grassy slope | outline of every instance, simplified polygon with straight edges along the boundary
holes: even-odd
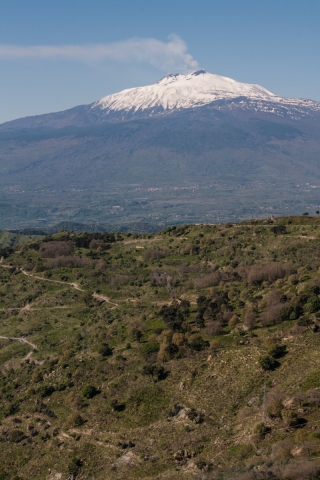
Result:
[[[312,331],[320,316],[318,306],[320,223],[318,219],[293,217],[277,220],[278,224],[286,225],[286,233],[272,233],[273,223],[261,221],[234,225],[176,227],[154,235],[123,235],[106,250],[104,246],[88,248],[73,247],[72,255],[77,257],[78,266],[57,266],[57,259],[43,258],[36,243],[22,246],[4,260],[0,273],[0,336],[26,339],[37,347],[15,340],[0,339],[1,394],[0,399],[0,478],[54,479],[59,472],[64,480],[72,473],[78,478],[113,479],[156,478],[185,479],[202,478],[252,478],[313,478],[307,471],[316,464],[320,452],[319,371],[320,334]],[[185,320],[180,331],[174,337],[159,314],[161,306],[172,302],[173,297],[190,300],[190,314]],[[200,330],[195,324],[198,296],[205,296],[219,305],[212,316],[205,311],[205,326]],[[286,354],[277,357],[278,366],[273,370],[262,370],[258,360],[275,345],[286,346]],[[256,274],[255,265],[265,272],[269,263],[292,267],[267,280]],[[146,365],[163,365],[166,373],[156,382],[142,371]],[[281,322],[279,306],[300,305],[301,312]],[[211,343],[199,351],[191,347],[194,333]],[[86,399],[84,387],[94,385],[100,393]],[[103,344],[108,344],[113,352],[108,357],[101,354]],[[263,421],[267,431],[257,434],[256,425]],[[58,234],[52,237],[56,241],[68,239],[67,235]],[[93,298],[93,291],[104,297]],[[214,331],[218,321],[220,332]],[[81,290],[74,289],[75,281]]]
[[[11,247],[15,246],[16,245],[21,245],[31,241],[32,239],[39,238],[39,236],[33,236],[16,234],[8,232],[9,231],[0,230],[0,248]]]

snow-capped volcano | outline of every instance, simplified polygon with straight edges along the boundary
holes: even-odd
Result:
[[[57,128],[99,125],[140,119],[165,118],[182,112],[186,114],[210,114],[218,111],[238,116],[253,117],[261,115],[274,116],[296,121],[304,119],[319,119],[320,113],[320,102],[309,100],[284,98],[259,85],[242,83],[230,78],[200,70],[186,75],[180,74],[170,74],[164,77],[154,84],[141,87],[126,89],[117,93],[109,95],[89,105],[80,105],[64,111],[19,119],[0,125],[0,131],[24,128]]]
[[[106,114],[120,112],[126,115],[145,112],[149,115],[168,113],[173,110],[190,109],[204,106],[220,100],[227,100],[237,99],[248,107],[248,101],[251,109],[253,101],[258,109],[277,113],[277,107],[312,107],[316,110],[320,110],[320,103],[307,100],[287,99],[277,95],[258,85],[242,83],[227,77],[209,73],[202,70],[185,75],[181,74],[169,74],[153,85],[128,89],[102,98],[93,104],[91,108],[96,111],[100,110]]]
[[[0,193],[4,199],[0,208],[0,219],[8,225],[25,225],[25,207],[35,215],[34,222],[44,218],[51,223],[57,223],[57,215],[70,215],[69,219],[76,221],[111,223],[131,220],[173,223],[211,222],[215,223],[223,218],[231,220],[276,212],[300,212],[310,208],[318,209],[317,189],[320,183],[320,102],[283,98],[258,85],[244,84],[228,78],[198,70],[187,75],[175,74],[168,75],[153,85],[125,90],[88,105],[80,105],[64,111],[19,119],[0,125]],[[111,205],[123,205],[115,210]]]

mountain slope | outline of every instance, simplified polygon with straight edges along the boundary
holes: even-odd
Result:
[[[0,252],[5,257],[0,264],[0,480],[64,480],[76,479],[149,480],[316,480],[320,472],[320,385],[319,372],[320,350],[320,289],[319,274],[320,218],[302,216],[225,225],[176,226],[153,235],[74,234],[62,232],[18,248],[13,252]]]

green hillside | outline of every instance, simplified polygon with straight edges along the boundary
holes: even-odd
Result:
[[[21,245],[27,243],[36,238],[40,238],[40,236],[30,235],[17,234],[2,230],[0,230],[0,248],[12,247],[16,245]]]
[[[0,253],[4,258],[0,265],[0,479],[38,480],[97,479],[193,479],[202,480],[317,479],[320,474],[320,256],[320,219],[303,216],[220,225],[179,225],[156,234],[60,233]]]

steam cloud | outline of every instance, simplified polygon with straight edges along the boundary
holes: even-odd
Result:
[[[198,63],[187,51],[188,49],[187,44],[177,35],[173,34],[168,37],[168,41],[164,42],[153,38],[140,38],[136,37],[124,41],[105,44],[79,45],[71,45],[49,46],[50,45],[28,46],[0,45],[0,58],[5,59],[10,59],[21,58],[66,59],[82,61],[102,61],[108,59],[123,63],[147,63],[158,69],[167,73],[176,70],[184,73],[199,69]]]

